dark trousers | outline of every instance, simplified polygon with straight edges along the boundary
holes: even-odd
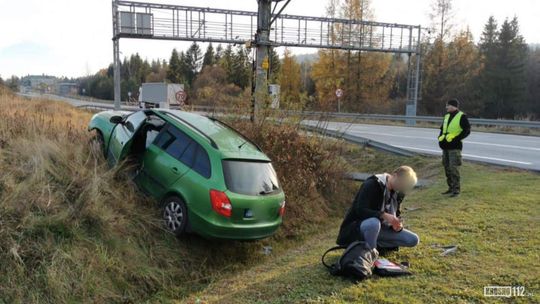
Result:
[[[460,192],[460,177],[459,166],[461,166],[462,162],[461,150],[457,149],[453,149],[449,150],[443,150],[442,161],[445,171],[448,186],[451,191],[456,192]]]

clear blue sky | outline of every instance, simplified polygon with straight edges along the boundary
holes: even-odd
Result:
[[[20,76],[28,74],[47,74],[72,77],[92,74],[112,61],[112,47],[111,0],[0,0],[0,76],[5,79],[13,74]],[[540,14],[540,1],[536,0],[493,1],[485,0],[454,0],[455,20],[458,29],[469,26],[477,40],[489,15],[493,15],[501,22],[507,17],[517,16],[520,20],[522,33],[528,43],[540,43],[540,26],[538,22]],[[429,25],[430,0],[371,0],[375,21]],[[173,47],[184,49],[190,43],[157,41],[131,40],[121,40],[121,49],[123,57],[138,52],[145,58],[168,58]],[[256,0],[164,0],[160,3],[249,10],[256,11]],[[292,0],[285,12],[289,14],[324,16],[327,1],[303,0]],[[314,49],[292,49],[295,54],[314,52]]]

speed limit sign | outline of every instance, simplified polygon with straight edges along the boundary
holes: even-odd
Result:
[[[175,97],[178,102],[183,103],[184,103],[187,98],[187,93],[186,95],[185,91],[181,90],[177,92],[176,91]]]
[[[341,89],[337,89],[335,92],[337,98],[341,98],[343,95],[343,90]]]

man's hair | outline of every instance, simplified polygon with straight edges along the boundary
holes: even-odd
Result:
[[[392,172],[401,180],[402,185],[408,188],[412,188],[416,185],[417,181],[417,177],[415,171],[409,166],[401,166],[397,168]]]

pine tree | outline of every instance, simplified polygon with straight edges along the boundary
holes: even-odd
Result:
[[[200,70],[202,65],[202,53],[198,44],[193,42],[189,49],[186,51],[185,55],[181,60],[183,63],[185,79],[188,86],[191,86],[196,76]]]
[[[501,69],[498,104],[497,105],[497,117],[513,118],[526,101],[527,88],[526,67],[526,61],[528,49],[523,38],[519,33],[519,27],[517,18],[515,16],[511,21],[505,20],[501,27],[499,35],[499,41],[500,47],[498,57],[498,63]]]
[[[493,16],[490,16],[484,28],[480,41],[480,50],[483,67],[479,77],[479,86],[480,94],[479,98],[484,106],[482,113],[487,115],[488,117],[492,117],[496,116],[494,109],[496,106],[498,81],[497,80],[499,71],[498,70],[497,60],[498,54],[498,37],[499,35],[497,23]]]
[[[246,49],[242,46],[238,46],[235,53],[232,57],[232,73],[231,78],[232,82],[241,88],[244,89],[249,85],[250,81],[250,77],[251,73],[249,55]]]
[[[513,118],[526,107],[527,93],[527,84],[526,63],[528,51],[527,46],[523,38],[519,33],[519,26],[517,17],[510,21],[506,19],[498,32],[495,19],[491,16],[484,29],[480,46],[484,68],[480,76],[481,99],[484,105],[484,109],[483,113],[488,117],[495,118]]]
[[[219,45],[216,47],[215,57],[214,61],[215,63],[219,63],[220,60],[223,54],[223,48],[221,44],[217,44]]]
[[[274,50],[276,49],[272,47],[270,48],[269,57],[269,65],[270,63],[269,72],[269,79],[270,83],[276,83],[278,80],[280,76],[281,64],[278,53]]]
[[[214,49],[211,42],[209,44],[204,55],[203,62],[202,64],[204,69],[205,66],[211,66],[215,64],[216,56],[215,52],[214,54]]]
[[[231,45],[227,45],[227,46],[223,52],[218,63],[225,71],[229,80],[232,80],[234,76],[233,63],[233,58],[234,54],[233,53],[232,47]]]
[[[173,49],[169,63],[167,71],[167,79],[172,83],[183,83],[184,81],[180,59],[179,55],[176,49]]]
[[[527,68],[528,68],[527,74],[529,95],[526,109],[523,111],[532,117],[529,118],[535,118],[540,121],[540,47],[535,47],[529,52]]]

